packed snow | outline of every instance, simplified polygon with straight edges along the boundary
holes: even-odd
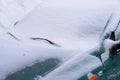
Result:
[[[101,64],[100,60],[96,57],[89,54],[91,52],[98,46],[99,42],[99,37],[102,32],[105,25],[109,17],[113,12],[118,10],[117,9],[118,5],[116,0],[83,0],[85,1],[79,0],[41,0],[43,1],[37,0],[0,0],[0,34],[0,44],[1,42],[0,49],[1,53],[0,54],[0,80],[5,78],[7,75],[23,68],[28,65],[33,63],[37,60],[44,60],[50,58],[57,58],[61,60],[61,65],[57,68],[44,77],[39,80],[63,80],[63,78],[66,80],[75,80],[79,78],[85,74],[100,66]],[[60,46],[56,46],[51,44],[47,41],[41,40],[31,40],[31,38],[43,38],[51,41],[59,45]],[[116,22],[113,22],[108,30],[109,31],[113,30],[113,23],[115,26]],[[107,52],[104,54],[108,56]],[[104,60],[108,58],[106,57],[105,56]],[[114,15],[117,16],[117,14]],[[106,45],[108,41],[107,40]]]

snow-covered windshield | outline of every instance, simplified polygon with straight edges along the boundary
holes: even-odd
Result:
[[[91,55],[92,52],[99,49],[99,45],[101,41],[100,36],[103,31],[107,21],[112,14],[115,14],[111,21],[109,26],[104,34],[104,35],[108,32],[114,30],[119,19],[119,1],[115,0],[59,0],[0,0],[0,80],[77,80],[81,78],[81,77],[102,65],[100,59],[95,56]],[[109,47],[112,42],[108,40],[105,40],[105,47],[107,46]],[[101,56],[103,56],[104,61],[108,59],[108,54],[107,52]],[[119,36],[119,31],[117,31],[117,36]]]

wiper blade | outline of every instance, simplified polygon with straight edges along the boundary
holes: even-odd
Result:
[[[19,39],[11,33],[9,32],[6,33],[8,34],[16,40],[19,41],[21,40]]]
[[[112,31],[110,37],[111,40],[115,41],[116,40],[115,33],[118,28],[120,24],[120,20],[119,20],[117,25],[115,29],[115,30]]]
[[[47,39],[43,38],[31,38],[29,39],[36,40],[44,40],[55,46],[56,46],[60,47],[61,46]]]
[[[112,13],[107,21],[103,30],[101,34],[99,39],[101,39],[104,33],[110,22],[113,16],[113,13]]]

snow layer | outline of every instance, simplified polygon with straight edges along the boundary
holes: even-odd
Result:
[[[30,65],[36,61],[39,61],[44,60],[50,58],[56,58],[64,61],[65,60],[68,58],[69,58],[74,54],[76,54],[76,52],[71,50],[67,50],[54,47],[47,47],[48,45],[46,47],[36,46],[25,45],[21,42],[19,42],[15,40],[8,35],[5,35],[1,37],[0,40],[1,45],[0,46],[0,52],[1,50],[0,57],[0,80],[4,78],[5,78],[5,76],[16,71],[21,69],[25,67],[26,66]]]
[[[0,47],[0,51],[3,53],[0,53],[0,79],[4,78],[6,75],[17,70],[22,68],[27,65],[32,63],[37,60],[40,60],[48,58],[58,58],[62,60],[66,60],[64,64],[63,64],[55,70],[43,78],[43,79],[48,80],[63,80],[63,76],[66,80],[74,80],[92,70],[101,65],[100,61],[96,57],[89,55],[90,49],[95,47],[98,43],[99,36],[101,33],[107,20],[110,15],[114,10],[116,6],[116,1],[110,0],[90,0],[92,1],[87,0],[81,1],[83,0],[45,0],[28,14],[28,11],[33,8],[31,5],[34,6],[34,4],[38,4],[35,0],[31,0],[34,2],[30,2],[30,0],[7,0],[1,0],[2,5],[5,6],[10,5],[7,8],[1,7],[0,10],[3,10],[0,16],[4,18],[0,20],[1,24],[0,30],[1,32],[0,42],[1,44]],[[45,38],[50,40],[60,45],[62,47],[56,47],[50,44],[45,41],[34,41],[29,39],[33,37],[44,38]],[[15,27],[12,27],[12,29],[8,29],[8,27],[4,29],[3,27],[10,26],[16,21],[20,21],[19,22]],[[21,40],[19,41],[15,40],[13,37],[7,34],[8,31],[18,38]],[[23,18],[23,14],[27,14],[25,17]],[[75,57],[70,58],[72,57],[71,56],[75,55]],[[5,22],[1,21],[5,19]],[[13,6],[17,6],[18,7],[13,7]],[[8,12],[10,12],[9,16]],[[24,19],[20,20],[22,18]]]
[[[39,80],[64,80],[62,79],[67,80],[76,80],[87,73],[88,73],[101,65],[101,62],[100,61],[97,57],[93,56],[87,54],[90,52],[85,52],[87,53],[83,53],[86,55],[81,54],[83,55],[77,55],[73,58],[66,62],[61,66],[54,71],[49,74],[45,77]]]
[[[13,27],[14,23],[21,20],[24,16],[32,10],[35,6],[39,4],[40,1],[38,0],[0,0],[0,24],[4,25],[6,27]]]
[[[96,43],[98,40],[99,36],[101,33],[108,18],[114,9],[113,5],[111,8],[110,5],[116,4],[112,1],[108,3],[106,0],[103,5],[103,1],[93,1],[89,3],[85,3],[84,1],[82,2],[78,0],[64,0],[46,0],[40,3],[42,4],[40,5],[34,9],[31,13],[26,16],[25,19],[20,22],[19,23],[12,31],[13,33],[22,39],[27,39],[31,37],[39,37],[46,38],[61,45],[63,47],[70,49],[75,49],[86,50],[86,49],[88,50],[94,46],[92,45],[96,45]],[[89,6],[83,5],[81,4],[86,4]]]

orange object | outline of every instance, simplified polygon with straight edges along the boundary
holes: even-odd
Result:
[[[97,75],[93,75],[88,79],[91,80],[97,80]]]

